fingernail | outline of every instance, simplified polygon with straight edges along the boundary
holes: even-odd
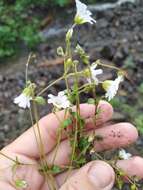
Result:
[[[91,183],[94,184],[95,187],[98,188],[103,188],[104,190],[104,188],[109,186],[113,181],[113,173],[112,168],[105,163],[98,163],[91,165],[91,166],[88,171],[88,176]]]

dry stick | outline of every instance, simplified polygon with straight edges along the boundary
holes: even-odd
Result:
[[[58,59],[50,60],[46,60],[39,65],[37,66],[40,67],[52,67],[56,65],[57,66],[64,63],[64,59],[62,58],[56,58]]]

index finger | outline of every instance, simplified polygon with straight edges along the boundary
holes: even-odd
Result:
[[[57,142],[57,131],[60,125],[59,121],[56,116],[57,115],[60,120],[64,120],[65,110],[58,112],[57,111],[56,115],[52,113],[42,118],[39,122],[41,137],[44,147],[45,154],[49,153],[55,146]],[[37,145],[35,136],[32,127],[24,133],[12,143],[5,148],[5,150],[9,151],[13,151],[15,153],[21,154],[27,156],[37,158],[39,158],[39,151]],[[97,119],[97,125],[100,125],[111,119],[113,111],[112,106],[108,103],[102,100],[99,104],[100,110],[101,110],[98,118]],[[95,113],[95,106],[90,104],[82,104],[80,105],[81,117],[85,119],[88,118],[93,117]],[[62,139],[65,139],[65,137],[63,134]],[[88,128],[91,125],[87,125]]]

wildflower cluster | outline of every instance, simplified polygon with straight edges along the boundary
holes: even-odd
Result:
[[[86,72],[85,76],[84,75],[84,70],[82,74],[85,77],[87,77],[87,81],[89,85],[93,83],[96,86],[100,84],[102,84],[103,88],[106,92],[105,97],[106,98],[110,101],[116,94],[118,90],[120,82],[124,81],[123,80],[123,75],[118,75],[116,79],[114,80],[99,81],[98,76],[99,75],[103,74],[103,70],[101,69],[96,69],[98,65],[96,62],[88,66],[88,72]],[[85,23],[89,23],[91,24],[96,23],[96,19],[95,21],[92,17],[92,13],[88,10],[86,5],[78,0],[76,0],[76,4],[77,12],[75,17],[73,26],[69,29],[66,35],[67,43],[68,46],[74,32],[74,28],[79,25],[81,25]],[[48,96],[48,102],[49,104],[53,104],[56,108],[60,109],[64,109],[68,108],[72,105],[67,95],[66,91],[62,91],[64,92],[59,92],[57,96],[50,94]],[[30,102],[32,99],[32,95],[31,91],[29,87],[26,87],[23,91],[21,95],[20,95],[14,99],[14,103],[19,105],[19,107],[24,108],[29,108],[30,106]],[[78,54],[82,54],[82,56],[85,56],[85,53],[83,49],[78,45],[77,46],[76,51]],[[60,55],[64,56],[69,57],[71,56],[66,51],[66,56],[62,48],[57,50],[60,51]],[[70,64],[74,66],[74,61],[70,58]],[[71,66],[67,64],[69,60],[69,58],[66,61],[66,67],[70,67]]]
[[[96,154],[96,150],[94,148],[94,142],[102,141],[104,137],[97,136],[95,133],[90,136],[85,136],[85,122],[80,113],[80,106],[81,98],[84,94],[89,92],[90,96],[90,103],[95,104],[95,113],[93,119],[95,126],[96,124],[96,120],[100,111],[98,108],[99,100],[106,99],[110,101],[114,98],[118,91],[121,82],[123,82],[125,73],[124,71],[114,66],[104,64],[100,60],[96,60],[93,62],[90,61],[90,58],[79,44],[76,44],[74,50],[72,49],[71,44],[73,34],[76,34],[76,28],[86,23],[95,24],[96,20],[92,17],[92,13],[88,9],[86,5],[78,0],[75,0],[76,4],[77,11],[75,16],[73,25],[69,29],[66,34],[66,48],[59,47],[57,50],[57,54],[63,58],[64,62],[64,72],[62,76],[58,79],[50,84],[37,94],[36,88],[39,88],[33,83],[27,80],[26,76],[26,87],[19,96],[14,99],[14,103],[23,108],[29,108],[30,112],[31,120],[34,115],[37,125],[35,130],[37,130],[36,134],[38,139],[37,142],[40,142],[40,152],[42,160],[41,163],[45,157],[45,153],[43,152],[42,143],[38,121],[38,110],[36,106],[46,104],[53,104],[53,112],[56,116],[59,121],[60,125],[58,132],[58,137],[55,154],[52,166],[48,166],[46,162],[42,165],[40,171],[47,174],[52,173],[50,174],[57,173],[56,174],[64,170],[63,169],[55,165],[54,162],[56,158],[57,152],[61,138],[63,132],[66,133],[71,146],[72,152],[70,156],[70,164],[68,170],[70,171],[72,167],[77,168],[88,162],[87,157],[91,156],[92,154]],[[57,95],[47,94],[47,101],[42,96],[48,89],[56,83],[62,81],[60,80],[65,80],[66,89],[57,93]],[[104,73],[104,68],[113,69],[116,71],[116,78],[113,80],[110,79],[102,80]],[[122,148],[119,152],[118,158],[123,159],[129,159],[132,155],[128,153]],[[65,112],[64,121],[59,118],[56,111],[60,110],[64,108]],[[102,87],[103,96],[99,96],[97,93],[97,89],[100,85],[101,90]],[[25,180],[18,182],[19,185],[27,185]],[[72,85],[68,82],[71,77],[74,80]],[[82,69],[78,70],[80,64],[82,64]],[[81,78],[84,82],[81,86]],[[76,109],[72,109],[75,104]],[[31,110],[35,110],[32,115]],[[89,99],[86,101],[89,102]]]

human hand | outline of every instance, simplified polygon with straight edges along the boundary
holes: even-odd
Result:
[[[15,159],[16,157],[21,161],[19,162],[26,163],[17,168],[15,176],[13,176],[12,170],[12,166],[13,162],[0,155],[0,190],[16,190],[16,188],[13,181],[16,176],[20,179],[24,179],[28,184],[27,190],[48,190],[48,186],[43,176],[38,172],[39,160],[39,152],[36,143],[35,137],[32,128],[27,131],[12,143],[0,151],[9,157]],[[66,172],[55,176],[55,179],[57,183],[59,190],[111,190],[113,186],[114,182],[115,176],[113,169],[106,163],[102,161],[92,161],[84,166],[78,170],[72,171],[70,176],[66,182],[64,183]],[[98,120],[97,118],[96,133],[103,136],[103,140],[95,144],[96,151],[100,152],[101,151],[123,147],[132,143],[136,140],[138,136],[137,131],[135,127],[128,123],[120,123],[111,125],[106,122],[111,119],[113,111],[111,105],[106,102],[102,101],[99,105],[101,110]],[[54,114],[49,114],[41,119],[39,122],[41,133],[42,138],[46,154],[47,163],[51,164],[52,160],[55,150],[56,140],[56,133],[59,126],[59,122]],[[128,160],[121,160],[117,162],[117,166],[123,170],[130,176],[136,175],[140,178],[143,178],[143,158],[137,157],[133,157]],[[69,157],[71,149],[69,143],[63,135],[60,145],[55,162],[56,165],[68,165],[69,161]],[[95,127],[90,118],[92,118],[94,114],[95,108],[93,105],[84,104],[79,106],[80,108],[82,117],[86,119],[86,125],[87,133],[92,133]],[[64,118],[64,110],[57,113],[60,118]],[[29,163],[33,164],[30,167],[26,164],[30,164]]]

